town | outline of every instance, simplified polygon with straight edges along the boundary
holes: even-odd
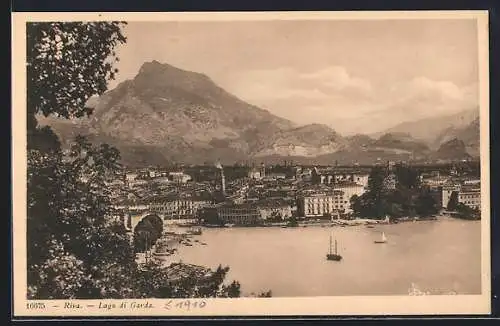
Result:
[[[369,166],[303,166],[286,162],[267,166],[263,163],[249,166],[239,165],[223,166],[219,163],[200,166],[179,166],[167,168],[157,168],[128,169],[109,183],[114,192],[115,208],[119,211],[128,230],[132,231],[142,218],[152,214],[160,217],[165,225],[169,224],[219,226],[290,225],[290,221],[352,220],[359,218],[353,210],[352,199],[363,195],[367,191],[372,168],[377,167],[384,171],[383,187],[387,190],[396,189],[399,181],[392,169],[396,166],[409,166],[404,162],[387,162]],[[419,187],[427,189],[434,199],[439,210],[445,210],[449,205],[451,197],[455,196],[458,203],[475,211],[480,210],[480,176],[478,162],[459,162],[454,163],[427,165],[410,165],[418,174]],[[407,216],[400,219],[411,218]]]

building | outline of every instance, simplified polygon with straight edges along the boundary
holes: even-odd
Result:
[[[342,191],[337,190],[332,192],[306,195],[300,196],[297,201],[297,212],[300,217],[320,217],[340,213],[346,213],[350,208],[350,203],[345,203],[344,194]]]
[[[224,196],[225,198],[226,194],[226,183],[225,179],[224,170],[220,162],[217,162],[216,164],[216,168],[217,168],[219,172],[217,178],[218,183],[218,187],[223,197]]]
[[[443,186],[448,183],[450,182],[450,177],[437,175],[438,176],[434,176],[426,178],[422,178],[421,180],[422,184],[427,186],[432,189],[436,189]]]
[[[467,179],[463,181],[463,184],[466,185],[479,185],[481,182],[481,180],[476,178],[469,178],[471,179]]]
[[[355,183],[356,182],[344,182],[342,183],[334,184],[333,189],[338,191],[342,191],[344,194],[345,201],[349,202],[353,195],[361,196],[365,191],[365,187],[363,185]]]
[[[311,180],[313,183],[322,184],[332,184],[348,182],[353,182],[361,185],[366,188],[368,184],[369,172],[350,168],[346,169],[336,168],[319,168],[315,167],[312,171]]]
[[[175,183],[185,183],[191,180],[191,176],[188,175],[182,172],[170,172],[168,178],[174,182]]]
[[[285,173],[273,172],[274,173],[267,174],[264,178],[264,180],[271,181],[277,180],[282,179],[280,180],[286,179],[286,175]]]
[[[260,213],[258,209],[255,205],[243,204],[224,204],[221,205],[204,208],[202,212],[202,217],[205,223],[212,224],[217,224],[224,225],[228,224],[241,225],[254,225],[258,223],[260,219]]]
[[[256,203],[259,211],[260,217],[262,220],[266,220],[280,217],[282,220],[289,219],[293,213],[293,209],[292,205],[284,200],[280,199],[272,199],[268,200],[264,200]]]
[[[249,179],[260,180],[262,178],[261,175],[260,171],[254,168],[252,168],[248,173],[248,177]]]
[[[384,178],[383,183],[383,188],[386,192],[387,191],[395,190],[397,185],[397,176],[392,172],[391,172]]]
[[[264,178],[266,175],[266,167],[264,163],[261,163],[260,169],[259,170],[261,178]]]
[[[471,208],[476,209],[480,209],[481,207],[481,193],[479,188],[475,187],[474,188],[470,187],[464,187],[458,194],[458,202],[463,204]]]
[[[193,219],[198,217],[198,213],[201,208],[209,206],[211,203],[210,199],[198,197],[189,197],[173,196],[156,197],[150,200],[149,206],[151,211],[163,216],[165,220],[170,219]]]
[[[138,174],[134,172],[128,172],[126,173],[125,174],[125,178],[127,182],[130,182],[135,180],[138,176]]]

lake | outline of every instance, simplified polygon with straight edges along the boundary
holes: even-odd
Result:
[[[392,225],[376,225],[373,229],[362,226],[340,227],[328,227],[310,226],[306,228],[203,228],[203,235],[193,238],[208,244],[204,246],[195,244],[191,247],[181,246],[176,254],[170,257],[168,261],[180,261],[215,268],[220,264],[231,268],[227,279],[241,282],[243,295],[271,290],[274,297],[358,295],[407,295],[412,283],[422,291],[432,294],[446,294],[453,292],[460,294],[481,294],[481,260],[480,221],[468,221],[446,218],[436,221],[409,222]],[[344,258],[341,262],[327,261],[325,256],[328,250],[330,234],[337,240],[339,252]],[[383,231],[389,240],[384,244],[375,244],[373,240],[379,240]]]

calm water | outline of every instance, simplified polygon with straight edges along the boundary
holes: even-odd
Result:
[[[267,228],[248,228],[204,229],[202,235],[196,237],[207,246],[180,247],[178,253],[170,258],[171,261],[180,261],[212,267],[220,265],[231,267],[228,278],[241,282],[243,294],[249,294],[271,289],[274,297],[293,296],[376,295],[406,295],[413,282],[421,290],[436,294],[444,294],[453,291],[459,294],[477,294],[481,293],[480,268],[480,221],[443,220],[435,221],[382,225],[369,228],[365,226],[347,227]],[[328,249],[330,233],[338,240],[339,253],[343,256],[342,262],[326,261],[325,256]],[[382,230],[387,235],[388,244],[374,244],[374,240],[380,239]]]

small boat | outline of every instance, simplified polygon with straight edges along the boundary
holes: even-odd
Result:
[[[382,240],[376,240],[373,242],[379,244],[383,243],[386,243],[387,241],[387,239],[384,232],[382,232],[381,239]]]
[[[366,228],[376,228],[372,225],[367,225]]]
[[[330,243],[329,252],[326,256],[327,260],[338,261],[342,260],[342,256],[338,254],[337,249],[337,240],[334,241],[334,245],[333,252],[332,251],[332,237],[330,234]]]

